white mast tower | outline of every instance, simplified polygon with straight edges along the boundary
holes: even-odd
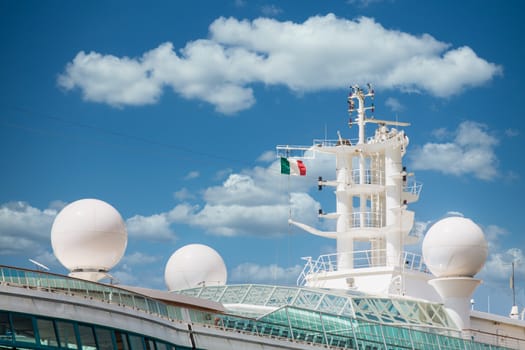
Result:
[[[338,140],[332,141],[325,140],[314,142],[314,146],[277,146],[278,153],[283,155],[296,154],[311,154],[314,159],[317,152],[335,156],[336,165],[335,180],[329,181],[319,178],[319,190],[326,186],[335,187],[336,213],[319,213],[321,218],[336,219],[336,232],[325,232],[290,219],[290,223],[316,235],[336,239],[338,253],[320,256],[316,261],[308,256],[306,265],[297,283],[312,287],[353,289],[379,294],[408,294],[413,296],[438,297],[426,282],[431,276],[426,270],[420,255],[403,252],[404,245],[416,243],[418,238],[409,235],[414,222],[414,212],[407,209],[407,205],[418,200],[421,185],[415,182],[401,163],[409,141],[405,133],[389,126],[408,126],[408,123],[380,120],[365,115],[367,111],[374,112],[374,104],[366,106],[366,99],[374,99],[374,91],[369,83],[366,91],[354,85],[348,97],[350,119],[349,126],[357,125],[359,139],[353,142],[343,138],[338,131]],[[365,132],[366,123],[378,124],[374,135],[367,138]],[[362,251],[354,251],[355,242],[364,242],[369,249]],[[351,119],[356,113],[356,120]]]

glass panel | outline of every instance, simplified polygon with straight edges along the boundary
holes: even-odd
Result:
[[[155,350],[155,344],[154,340],[147,338],[145,338],[145,342],[146,350]]]
[[[143,350],[144,348],[143,341],[142,337],[134,335],[129,335],[129,342],[132,350]]]
[[[57,321],[56,324],[60,343],[60,347],[71,349],[78,349],[78,346],[74,328],[74,326],[72,323],[61,321]]]
[[[39,334],[40,341],[40,345],[47,346],[58,347],[58,343],[54,324],[52,320],[42,319],[37,319],[37,326]]]
[[[15,342],[21,342],[36,343],[35,334],[33,325],[32,321],[32,317],[18,314],[12,314],[12,318],[15,337]]]
[[[168,344],[158,341],[154,342],[156,343],[156,349],[159,350],[171,350]]]
[[[9,314],[6,312],[0,312],[0,341],[4,342],[7,341],[12,341],[13,339],[12,335],[13,335],[9,321]]]
[[[111,331],[107,329],[99,328],[95,328],[95,332],[99,350],[112,350],[113,348],[113,344]]]
[[[129,346],[127,338],[127,334],[119,332],[120,331],[115,331],[115,335],[117,348],[119,350],[129,350]]]
[[[96,344],[92,327],[83,325],[79,325],[78,328],[79,333],[80,337],[80,340],[82,347],[83,350],[92,350],[96,349]]]
[[[140,296],[133,296],[134,304],[134,306],[142,310],[147,310],[146,302],[145,298],[144,298]]]

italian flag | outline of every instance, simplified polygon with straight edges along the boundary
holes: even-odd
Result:
[[[289,159],[281,157],[280,159],[281,167],[281,174],[293,175],[298,176],[305,176],[306,174],[306,167],[302,161],[301,160]]]

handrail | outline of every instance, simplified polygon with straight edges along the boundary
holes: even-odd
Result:
[[[353,183],[358,184],[364,184],[385,185],[385,174],[384,170],[379,170],[365,169],[363,179],[361,179],[361,173],[360,169],[354,169],[351,173]]]
[[[357,212],[352,212],[350,219],[351,220],[350,225],[351,228],[380,228],[384,226],[384,218],[380,213],[372,211],[359,211]]]
[[[108,303],[123,305],[171,319],[180,318],[177,308],[163,303],[143,295],[117,287],[91,281],[84,280],[62,275],[0,265],[0,282],[9,285],[50,291],[51,292],[82,296]]]
[[[339,258],[344,255],[345,257],[351,254],[353,258],[353,265],[355,269],[377,267],[387,266],[386,261],[386,250],[383,249],[379,250],[371,250],[355,251],[351,253],[337,253],[320,255],[315,261],[310,257],[305,257],[306,263],[297,280],[297,285],[301,286],[305,285],[307,276],[312,274],[337,271]],[[421,255],[413,252],[407,252],[405,251],[400,254],[399,259],[400,265],[405,270],[416,271],[426,273],[430,273]]]

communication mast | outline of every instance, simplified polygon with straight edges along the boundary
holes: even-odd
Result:
[[[403,254],[403,245],[417,243],[417,238],[409,235],[414,222],[414,212],[407,209],[407,205],[418,200],[421,186],[415,182],[402,164],[402,160],[409,142],[408,137],[403,132],[391,126],[408,126],[408,123],[375,119],[373,116],[368,117],[367,112],[374,113],[375,107],[373,101],[376,94],[369,83],[365,91],[357,85],[352,86],[348,98],[349,126],[358,125],[358,139],[353,141],[344,137],[338,131],[338,139],[333,141],[325,140],[317,141],[311,146],[276,146],[279,154],[304,154],[315,158],[317,153],[335,156],[335,180],[318,179],[318,188],[335,187],[336,209],[334,213],[319,213],[320,218],[336,220],[336,231],[326,232],[290,219],[290,223],[312,234],[335,239],[337,247],[337,255],[324,258],[330,260],[322,267],[310,260],[310,267],[303,271],[304,284],[319,287],[354,287],[368,289],[364,280],[360,284],[359,277],[366,267],[384,271],[390,278],[383,278],[382,291],[403,293],[402,275],[405,270],[406,260]],[[354,252],[355,242],[365,242],[371,248],[365,252]],[[369,122],[378,125],[373,135],[367,138],[366,126]]]

